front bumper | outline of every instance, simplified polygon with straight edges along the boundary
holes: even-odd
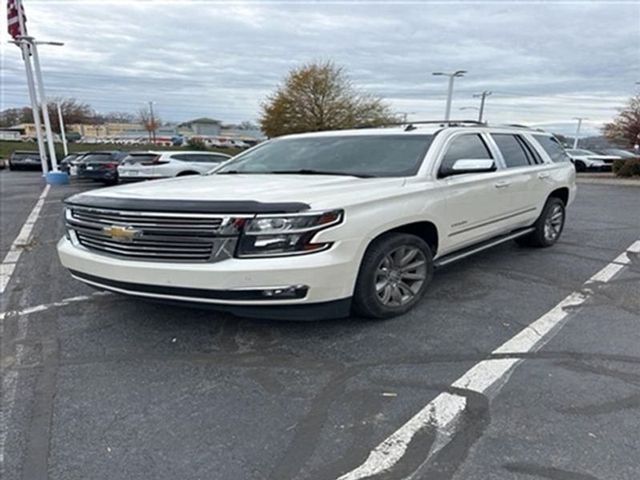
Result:
[[[291,257],[243,259],[234,258],[212,263],[179,263],[139,261],[119,258],[97,253],[75,245],[65,238],[58,243],[58,253],[63,266],[69,269],[74,277],[95,287],[135,296],[160,300],[185,302],[213,306],[247,316],[259,316],[267,318],[295,318],[306,319],[342,317],[348,315],[358,266],[351,253],[355,245],[350,242],[340,242],[324,252]],[[304,292],[294,297],[262,296],[261,292],[293,286],[303,288]]]

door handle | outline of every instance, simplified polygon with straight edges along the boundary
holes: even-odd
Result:
[[[538,178],[541,179],[549,178],[550,177],[550,173],[546,172],[542,172],[538,173]]]
[[[510,183],[510,182],[505,181],[501,181],[494,184],[495,188],[504,188],[509,187]]]

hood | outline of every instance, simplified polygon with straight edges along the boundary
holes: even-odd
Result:
[[[405,178],[362,178],[346,176],[323,175],[255,174],[227,174],[219,175],[191,176],[166,180],[149,181],[90,191],[68,199],[73,203],[89,198],[98,202],[102,200],[134,200],[148,202],[152,201],[211,202],[229,203],[233,202],[290,203],[306,204],[312,209],[340,208],[353,204],[369,201],[396,193],[405,183]]]

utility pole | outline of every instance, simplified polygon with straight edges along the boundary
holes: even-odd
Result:
[[[493,93],[490,91],[486,91],[486,90],[478,94],[473,95],[474,98],[481,98],[479,112],[478,121],[482,123],[483,121],[483,117],[485,105],[486,97],[491,95]]]
[[[149,101],[150,123],[151,132],[152,138],[152,142],[155,146],[156,140],[156,134],[155,130],[156,130],[154,114],[153,107],[153,101]]]
[[[446,76],[449,78],[448,85],[448,91],[446,104],[445,115],[445,121],[449,121],[450,117],[454,83],[455,78],[462,77],[468,72],[465,70],[459,70],[451,73],[439,72],[433,72],[432,75],[437,76]]]
[[[577,149],[578,147],[580,130],[581,130],[582,121],[588,119],[584,117],[574,117],[575,120],[578,120],[576,132],[573,145],[573,149]]]
[[[57,105],[57,109],[58,117],[63,145],[63,149],[65,157],[68,155],[68,149],[66,137],[63,117],[60,102],[58,102]]]

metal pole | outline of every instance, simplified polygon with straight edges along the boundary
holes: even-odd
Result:
[[[61,135],[63,143],[63,147],[64,155],[67,156],[68,154],[68,149],[66,137],[65,132],[64,122],[60,103],[58,101],[57,106],[58,117],[61,133]]]
[[[42,130],[40,120],[40,115],[38,109],[38,101],[34,81],[33,71],[30,56],[29,44],[19,37],[18,42],[21,49],[26,73],[28,89],[30,99],[32,108],[32,113],[36,130],[36,135],[41,163],[43,174],[44,176],[48,171],[48,167],[46,153],[42,136]],[[27,36],[27,31],[24,22],[24,14],[21,0],[16,0],[20,32],[22,36]]]
[[[450,119],[451,108],[453,92],[453,88],[455,75],[449,75],[448,93],[447,98],[445,114],[445,121],[449,121]]]
[[[19,45],[22,51],[23,58],[25,65],[28,89],[36,132],[36,136],[43,175],[48,173],[47,155],[42,134],[42,129],[40,113],[38,106],[38,101],[34,82],[33,73],[29,51],[29,44],[24,41],[19,41]]]
[[[154,114],[153,107],[153,101],[149,101],[150,118],[150,122],[151,122],[150,126],[152,130],[152,141],[155,146],[156,141],[155,124]]]
[[[479,112],[478,121],[482,123],[483,119],[485,106],[486,98],[488,96],[492,94],[492,92],[490,91],[484,91],[478,94],[474,94],[473,97],[476,98],[480,97],[481,100],[480,105]]]
[[[49,152],[53,171],[58,171],[58,168],[51,126],[42,76],[36,42],[32,38],[28,38],[29,43],[33,54],[34,67],[37,81],[37,85],[41,102],[41,106],[46,134]]]
[[[581,125],[583,118],[576,118],[578,121],[577,128],[574,140],[573,149],[577,149],[578,148],[579,138],[578,138],[580,133]]]

